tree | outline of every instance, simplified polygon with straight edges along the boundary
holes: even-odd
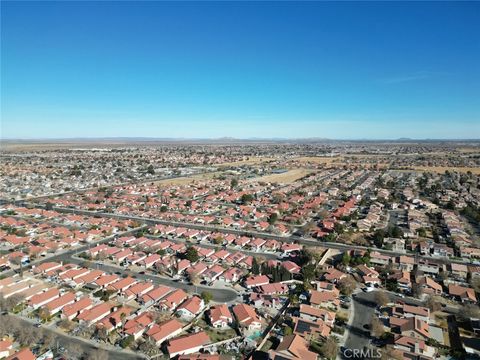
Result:
[[[58,326],[67,332],[69,332],[74,328],[75,324],[73,321],[66,319],[61,319],[57,324]]]
[[[377,248],[381,248],[383,246],[383,242],[385,235],[385,231],[382,229],[377,229],[372,236],[372,239],[374,243]]]
[[[131,346],[134,342],[134,337],[131,335],[128,336],[124,338],[120,341],[120,346],[125,349],[126,348]]]
[[[213,299],[213,295],[209,292],[207,291],[203,291],[201,294],[201,298],[202,298],[205,304],[207,304]]]
[[[442,307],[441,308],[441,303],[437,297],[433,296],[429,296],[426,301],[425,304],[425,306],[429,308],[431,312],[440,311]]]
[[[285,326],[283,332],[285,337],[286,336],[293,334],[293,329],[289,326]]]
[[[344,231],[344,227],[343,225],[339,223],[335,223],[334,227],[334,231],[338,234],[342,234]]]
[[[198,261],[199,257],[198,252],[194,247],[190,246],[189,246],[186,251],[185,254],[185,258],[191,262],[192,263]]]
[[[15,294],[5,299],[2,294],[1,296],[0,294],[0,310],[2,311],[6,311],[11,312],[14,308],[17,305],[23,302],[25,298],[21,295],[19,294]]]
[[[152,314],[153,318],[156,323],[161,323],[171,318],[171,314],[168,312],[158,311],[154,311],[156,312],[152,312]]]
[[[296,261],[298,265],[303,267],[305,265],[311,262],[313,257],[312,252],[308,249],[302,249],[296,258]]]
[[[427,235],[426,229],[424,228],[418,228],[417,231],[418,236],[421,237],[426,237]]]
[[[423,293],[423,289],[419,284],[415,283],[413,284],[412,285],[412,295],[417,298],[419,298],[421,297]]]
[[[155,173],[155,172],[154,168],[152,164],[150,164],[147,169],[147,173],[148,173],[152,175],[156,174]]]
[[[19,266],[19,273],[21,278],[23,278],[23,265],[22,256],[14,256],[10,261],[15,265]]]
[[[68,342],[70,343],[66,344],[66,352],[68,355],[68,359],[76,360],[82,358],[84,352],[81,345],[75,342]]]
[[[303,276],[304,281],[308,281],[307,282],[311,280],[315,277],[315,266],[312,264],[307,264],[301,268],[301,272]]]
[[[199,284],[201,280],[200,279],[200,275],[197,273],[193,273],[189,275],[190,280],[192,284],[197,285]]]
[[[30,325],[27,325],[23,323],[18,323],[15,336],[20,344],[28,346],[32,344],[34,344],[40,339],[39,334],[37,331],[37,329]]]
[[[371,320],[371,333],[374,337],[379,338],[385,333],[384,326],[382,322],[378,317],[374,315]]]
[[[39,318],[44,322],[47,321],[50,316],[51,315],[49,311],[46,307],[43,307],[39,309],[38,314]]]
[[[388,278],[386,281],[386,287],[388,291],[397,292],[398,292],[398,280],[393,278]]]
[[[375,293],[375,302],[380,306],[384,306],[389,302],[389,298],[387,294],[383,291],[378,291],[376,292]]]
[[[14,323],[12,318],[8,315],[2,315],[0,318],[0,338],[8,334],[11,334],[15,326],[15,323]]]
[[[340,291],[343,295],[350,296],[353,292],[355,289],[357,284],[353,276],[349,275],[347,277],[340,280],[339,283],[339,287]]]
[[[96,350],[92,350],[88,355],[88,360],[108,360],[109,358],[108,352],[104,350],[100,349],[94,349]]]
[[[403,237],[404,233],[403,232],[399,227],[395,225],[396,226],[389,226],[387,229],[387,234],[385,234],[389,237],[395,238],[399,238]]]
[[[45,350],[48,349],[52,348],[55,342],[56,338],[53,333],[49,331],[45,331],[42,339],[43,347]]]
[[[346,266],[348,266],[350,264],[351,258],[347,251],[345,252],[344,253],[342,257],[342,264]]]
[[[470,282],[472,287],[473,287],[476,292],[480,292],[480,277],[478,276],[476,276],[472,278]]]
[[[232,189],[238,186],[238,179],[234,178],[231,180],[231,184],[230,184]]]
[[[459,313],[462,318],[467,319],[472,319],[472,318],[476,319],[480,318],[480,309],[477,305],[473,304],[467,304],[462,306],[461,310]]]
[[[251,269],[252,274],[257,275],[260,273],[260,269],[259,265],[255,256],[254,256],[252,260],[252,264]]]
[[[277,222],[278,218],[278,214],[274,212],[275,213],[272,213],[268,219],[268,223],[271,225],[273,225]]]
[[[322,355],[328,359],[332,359],[332,360],[336,358],[338,351],[338,347],[337,343],[333,337],[328,337],[323,343],[320,349],[322,354]]]
[[[106,328],[102,326],[97,328],[97,337],[101,340],[106,342],[108,339],[108,332]]]
[[[160,353],[160,350],[158,346],[150,339],[149,339],[140,344],[138,348],[138,349],[145,354],[152,357]]]
[[[253,201],[253,195],[249,194],[243,194],[241,197],[241,203],[246,204],[247,204]]]

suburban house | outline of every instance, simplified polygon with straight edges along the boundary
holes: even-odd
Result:
[[[256,313],[254,308],[252,306],[244,304],[237,304],[232,309],[238,323],[240,327],[246,328],[249,330],[257,330],[261,329],[262,324]]]
[[[203,300],[200,297],[196,296],[192,296],[192,297],[188,299],[179,306],[177,307],[176,312],[180,317],[187,319],[192,319],[202,311],[205,305]]]
[[[157,346],[159,346],[165,341],[176,336],[181,333],[183,325],[176,319],[172,319],[159,324],[155,324],[147,331],[146,335],[154,341]]]
[[[178,355],[182,355],[195,353],[199,351],[205,345],[210,343],[210,338],[204,331],[184,336],[170,340],[167,348],[170,358],[171,359]]]
[[[259,275],[255,276],[251,276],[245,279],[245,286],[249,289],[260,286],[264,285],[269,284],[270,280],[267,275]]]
[[[284,337],[282,341],[278,346],[276,350],[269,350],[269,358],[273,360],[281,360],[288,359],[292,360],[296,359],[303,360],[318,360],[318,355],[308,349],[308,345],[307,341],[300,336],[293,334]]]
[[[462,302],[463,303],[475,303],[478,301],[477,300],[474,289],[458,285],[450,284],[448,288],[449,295],[454,298]]]
[[[187,293],[183,290],[181,289],[177,289],[169,294],[161,300],[159,305],[163,310],[167,310],[172,311],[178,306],[188,297]]]
[[[226,304],[221,304],[210,308],[209,314],[209,319],[212,327],[217,328],[225,328],[229,326],[229,325],[233,323],[233,318]]]

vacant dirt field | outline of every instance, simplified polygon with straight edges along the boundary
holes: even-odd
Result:
[[[301,157],[294,159],[290,159],[296,162],[304,162],[319,163],[324,164],[322,163],[329,164],[335,162],[337,162],[343,160],[343,158],[339,156],[335,157]]]
[[[416,170],[429,172],[444,173],[446,170],[460,172],[465,172],[463,173],[470,171],[474,174],[480,175],[480,167],[437,167],[431,166],[433,167],[419,166],[415,166],[411,167],[411,168]]]
[[[233,162],[222,163],[215,166],[222,167],[236,166],[249,165],[254,165],[262,163],[272,161],[277,159],[273,158],[269,158],[265,157],[266,158],[261,157],[257,158],[254,157],[247,160],[245,160]]]
[[[286,172],[278,174],[273,174],[255,178],[249,180],[252,182],[261,182],[278,183],[282,183],[286,184],[291,183],[313,172],[307,169],[293,169],[295,170],[290,170]]]
[[[465,153],[480,153],[480,146],[475,146],[477,147],[465,147],[457,148],[458,151]]]
[[[218,172],[207,173],[205,174],[200,174],[189,176],[175,178],[156,181],[155,184],[158,185],[182,185],[191,183],[197,181],[206,180],[211,179],[217,176],[222,174],[223,172],[218,171]]]

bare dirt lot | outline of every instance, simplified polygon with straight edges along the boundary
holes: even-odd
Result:
[[[301,157],[294,159],[294,161],[304,163],[308,162],[322,164],[329,164],[337,162],[343,160],[343,157],[337,156],[335,157]]]
[[[307,169],[293,169],[295,170],[290,170],[283,173],[275,174],[268,175],[251,179],[250,182],[259,182],[278,183],[282,183],[287,184],[292,183],[297,180],[313,172]]]
[[[249,160],[244,160],[232,162],[222,163],[215,166],[222,167],[236,166],[249,165],[254,165],[262,163],[276,160],[275,158],[263,157],[255,157],[251,158],[247,159]]]
[[[214,172],[189,176],[160,180],[155,182],[156,185],[183,185],[192,183],[198,181],[209,180],[214,178],[220,175],[224,172],[217,171],[219,172]]]
[[[423,166],[413,166],[412,169],[422,171],[430,172],[443,173],[447,170],[452,171],[461,172],[465,173],[469,171],[473,173],[474,174],[480,174],[480,167],[439,167],[431,166],[433,167]]]

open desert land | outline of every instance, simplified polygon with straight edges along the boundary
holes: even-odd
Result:
[[[256,182],[277,183],[290,184],[301,178],[314,172],[314,171],[306,169],[292,169],[294,170],[289,170],[283,173],[276,174],[272,174],[251,179],[250,178],[250,182]]]
[[[183,185],[193,183],[197,181],[209,180],[214,178],[224,173],[220,171],[215,171],[217,172],[212,172],[197,174],[190,176],[179,177],[168,179],[159,180],[154,182],[157,185]]]
[[[303,163],[311,162],[312,163],[325,164],[329,164],[342,160],[342,157],[338,156],[332,157],[323,157],[309,156],[307,157],[300,157],[293,159],[289,159],[292,161]]]
[[[454,171],[462,173],[472,172],[470,173],[478,175],[480,174],[480,167],[452,167],[422,166],[412,166],[411,168],[415,170],[430,172],[440,173],[441,174],[448,170],[449,171]]]
[[[472,147],[468,148],[458,148],[457,151],[459,151],[461,153],[471,155],[480,155],[480,147]]]
[[[242,166],[243,165],[255,165],[272,161],[274,161],[277,159],[270,157],[253,157],[246,160],[222,163],[217,165],[219,167]]]

